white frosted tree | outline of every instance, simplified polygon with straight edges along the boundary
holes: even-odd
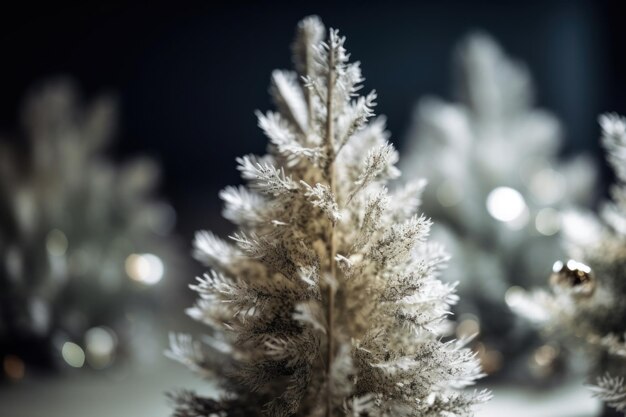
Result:
[[[519,368],[525,366],[534,335],[509,312],[504,297],[511,287],[542,281],[552,262],[561,252],[558,238],[563,209],[573,203],[584,204],[590,197],[595,178],[594,168],[583,156],[562,164],[557,157],[561,140],[561,127],[553,115],[533,107],[533,87],[529,73],[523,65],[510,59],[488,35],[477,33],[463,40],[455,52],[455,66],[457,101],[448,102],[435,98],[422,99],[416,109],[414,122],[401,163],[402,172],[411,176],[423,176],[430,181],[423,198],[424,211],[436,220],[433,235],[445,243],[456,262],[443,275],[446,280],[459,281],[460,305],[455,309],[461,323],[458,331],[480,331],[478,346],[486,372],[496,372],[504,364],[504,375],[520,375]]]
[[[471,416],[473,405],[488,398],[487,392],[467,393],[457,390],[473,383],[482,373],[472,353],[459,341],[441,339],[449,305],[455,301],[454,286],[440,282],[436,277],[447,256],[440,246],[426,242],[431,221],[416,213],[423,184],[420,180],[390,193],[385,184],[400,174],[394,165],[399,156],[388,142],[383,118],[372,119],[375,93],[359,96],[363,77],[358,63],[350,63],[343,39],[332,28],[324,42],[325,30],[318,17],[308,17],[299,23],[293,49],[296,72],[276,71],[272,74],[271,93],[278,111],[258,114],[259,125],[270,141],[267,155],[238,158],[238,168],[248,186],[228,187],[220,194],[225,203],[224,216],[240,227],[227,243],[209,232],[198,232],[195,242],[195,256],[212,269],[191,287],[200,297],[187,314],[210,327],[209,333],[197,341],[186,335],[173,336],[169,355],[218,385],[219,393],[207,398],[186,390],[173,395],[177,417],[207,416]]]
[[[164,261],[174,258],[175,250],[164,237],[172,226],[172,207],[153,198],[158,172],[157,165],[146,159],[135,159],[119,167],[107,158],[104,149],[111,141],[115,127],[116,107],[112,100],[103,97],[88,104],[81,103],[71,81],[57,80],[43,85],[28,96],[22,112],[23,134],[0,142],[0,353],[5,360],[7,377],[20,378],[29,365],[55,366],[62,357],[71,366],[81,366],[86,361],[95,368],[107,367],[118,353],[130,351],[125,327],[119,325],[134,308],[148,307],[150,300],[144,284],[156,283],[163,275]],[[122,349],[116,350],[118,341]]]
[[[601,209],[599,218],[589,216],[581,217],[574,230],[566,230],[565,238],[570,258],[567,262],[556,261],[550,280],[552,291],[539,290],[516,297],[514,305],[516,311],[542,327],[546,334],[572,348],[582,348],[590,366],[589,371],[591,379],[596,379],[592,391],[615,410],[626,414],[626,386],[623,381],[626,374],[626,144],[626,118],[612,114],[600,116],[600,124],[602,128],[602,143],[608,156],[609,163],[615,171],[617,182],[611,189],[612,201],[605,203]]]

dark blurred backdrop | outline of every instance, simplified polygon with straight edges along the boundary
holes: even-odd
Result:
[[[535,78],[539,104],[559,115],[566,128],[566,153],[589,149],[600,158],[596,117],[599,112],[610,110],[626,113],[626,27],[620,2],[580,1],[438,1],[388,2],[286,3],[184,2],[123,4],[101,1],[85,2],[79,5],[42,5],[26,4],[0,12],[0,132],[16,131],[20,100],[30,87],[55,75],[73,76],[88,98],[100,93],[115,92],[121,106],[118,142],[111,151],[117,159],[145,152],[157,158],[164,166],[163,191],[178,211],[180,231],[188,242],[194,230],[205,227],[224,233],[231,227],[219,217],[218,189],[238,181],[234,157],[251,152],[263,152],[266,141],[257,127],[253,111],[270,107],[267,90],[271,69],[291,67],[289,48],[296,22],[306,14],[319,14],[327,25],[340,28],[348,38],[348,48],[354,59],[362,61],[367,87],[379,91],[378,112],[387,115],[393,140],[401,149],[403,136],[409,125],[414,104],[424,93],[451,96],[451,53],[456,42],[470,30],[481,29],[493,34],[509,54],[526,62]]]

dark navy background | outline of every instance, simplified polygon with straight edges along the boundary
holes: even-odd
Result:
[[[121,159],[140,153],[148,153],[163,163],[163,191],[178,211],[180,231],[188,242],[195,229],[208,228],[224,233],[230,226],[219,217],[218,189],[238,181],[234,158],[245,153],[264,151],[266,141],[256,126],[253,110],[270,107],[267,90],[271,69],[290,67],[289,47],[297,20],[311,13],[320,14],[327,26],[338,27],[348,37],[347,46],[354,59],[361,60],[367,89],[374,88],[379,92],[378,113],[387,114],[393,142],[401,148],[416,100],[427,93],[451,97],[451,53],[456,42],[472,29],[484,29],[496,37],[510,54],[526,62],[535,76],[538,104],[555,112],[564,122],[567,134],[565,154],[588,148],[600,158],[597,142],[596,114],[610,109],[626,114],[626,30],[619,2],[579,1],[437,1],[389,2],[283,3],[183,2],[121,4],[99,1],[76,5],[50,5],[22,4],[19,10],[0,10],[0,132],[16,131],[21,96],[35,83],[57,75],[74,76],[87,98],[103,92],[116,92],[121,106],[121,123],[117,142],[110,151]]]

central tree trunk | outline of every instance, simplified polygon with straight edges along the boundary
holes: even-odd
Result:
[[[327,157],[330,159],[327,168],[327,176],[331,193],[335,196],[335,175],[334,162],[335,158],[334,141],[333,104],[333,92],[335,80],[334,60],[335,52],[332,37],[329,43],[328,71],[326,105],[327,109],[326,132]],[[330,382],[332,365],[334,358],[334,304],[335,290],[331,282],[327,282],[327,323],[328,327],[327,342],[326,369],[327,383],[326,402],[327,404],[326,417],[332,417],[332,395]],[[328,240],[328,252],[330,257],[329,261],[330,265],[329,272],[332,280],[336,280],[336,267],[335,258],[336,254],[335,237],[335,227],[334,223],[329,223],[330,228]]]

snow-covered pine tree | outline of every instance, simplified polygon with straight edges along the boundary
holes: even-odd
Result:
[[[605,203],[598,219],[588,219],[577,224],[578,228],[566,242],[571,259],[565,262],[555,262],[550,282],[553,291],[537,290],[514,302],[515,310],[543,327],[547,334],[564,341],[567,346],[583,347],[590,362],[590,377],[596,379],[592,391],[611,407],[621,412],[626,413],[626,387],[623,380],[626,375],[626,128],[626,118],[613,114],[606,114],[599,119],[602,130],[602,144],[606,151],[609,163],[615,171],[617,182],[611,190],[612,201]],[[577,238],[583,231],[586,235],[583,239]]]
[[[73,84],[69,80],[61,79],[48,82],[33,90],[26,100],[21,114],[24,130],[13,139],[4,138],[0,143],[0,354],[6,376],[17,380],[35,368],[54,368],[60,363],[80,368],[85,362],[95,368],[106,367],[122,352],[131,353],[131,333],[126,314],[134,314],[134,327],[143,321],[134,313],[150,311],[151,297],[144,284],[156,283],[170,259],[177,259],[175,248],[164,237],[172,226],[172,207],[153,197],[159,167],[145,158],[135,159],[120,166],[107,159],[104,149],[112,140],[116,122],[115,102],[106,96],[83,105]],[[145,359],[148,340],[143,340],[141,356]],[[131,281],[126,273],[142,283]]]
[[[456,101],[448,103],[436,98],[423,98],[416,109],[414,122],[400,166],[404,174],[428,178],[429,184],[423,196],[424,212],[435,220],[433,236],[442,241],[456,261],[442,276],[443,280],[459,281],[460,304],[454,308],[460,321],[459,332],[480,330],[475,346],[481,353],[485,372],[516,378],[527,373],[526,364],[534,359],[534,351],[540,343],[526,325],[511,314],[505,302],[505,295],[511,287],[542,282],[554,259],[561,256],[559,237],[562,209],[572,204],[584,205],[592,194],[595,172],[591,163],[582,156],[565,163],[558,160],[561,129],[557,119],[548,112],[534,107],[532,80],[526,67],[508,57],[490,36],[476,32],[461,42],[455,51]],[[545,369],[537,365],[530,368],[536,376],[549,375],[549,364]]]
[[[300,21],[292,51],[297,72],[274,71],[270,90],[279,112],[258,113],[259,125],[271,142],[266,156],[246,156],[237,160],[247,187],[228,187],[220,194],[225,203],[224,216],[240,227],[228,244],[207,231],[196,234],[195,256],[213,269],[192,286],[200,298],[187,314],[211,327],[211,334],[196,342],[186,335],[173,336],[168,354],[219,385],[221,392],[211,399],[186,391],[174,395],[177,417],[206,416],[412,416],[471,415],[472,406],[488,398],[488,392],[463,393],[454,389],[472,384],[482,373],[472,353],[459,341],[442,341],[441,332],[449,306],[455,299],[454,286],[441,283],[436,276],[447,257],[440,246],[425,243],[431,221],[415,214],[423,182],[418,181],[389,194],[385,182],[400,175],[394,164],[399,156],[387,140],[383,118],[372,120],[375,93],[358,96],[363,80],[359,64],[349,62],[343,38],[332,28],[324,42],[325,28],[316,16]]]

